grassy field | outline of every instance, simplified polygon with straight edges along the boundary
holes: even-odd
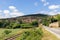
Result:
[[[23,32],[20,36],[21,37],[16,38],[16,40],[41,40],[43,35],[43,32],[41,28],[34,28],[36,29],[32,28],[34,29],[28,29]]]
[[[23,29],[0,29],[0,40],[5,40],[3,39],[8,38],[19,33],[21,33],[19,32]],[[6,30],[10,30],[12,32],[6,35],[4,32]]]
[[[8,38],[17,34],[20,33],[22,31],[24,32],[24,31],[29,31],[30,30],[31,33],[32,33],[33,36],[33,33],[32,32],[34,32],[32,31],[33,30],[33,28],[32,29],[0,29],[0,40],[4,40],[5,38]],[[57,37],[44,29],[43,29],[43,37],[42,37],[42,40],[60,40],[60,39],[58,39]],[[6,34],[4,34],[4,32],[5,30],[9,30],[12,31],[10,34],[7,35]],[[16,38],[16,40],[20,40],[20,38],[22,37],[22,35],[20,35],[19,37]],[[28,39],[28,38],[31,38],[32,36],[28,36],[28,38],[27,38]],[[40,37],[40,36],[37,36],[37,37]],[[40,27],[36,28],[37,29]],[[32,32],[31,31],[32,31]]]
[[[60,39],[59,39],[53,34],[49,32],[43,28],[42,31],[43,29],[43,35],[42,40],[60,40]],[[18,40],[22,37],[21,36],[17,38],[15,39]]]
[[[28,37],[26,40],[28,40],[28,38],[32,38],[32,40],[35,39],[34,34],[38,36],[36,36],[38,38],[39,37],[40,40],[41,35],[40,34],[38,34],[40,31],[38,31],[38,33],[36,33],[37,32],[37,30],[35,31],[35,29],[34,28],[31,28],[31,29],[0,29],[1,31],[0,31],[0,40],[4,40],[5,38],[8,38],[17,34],[19,34],[21,31],[24,31],[22,33],[24,33],[19,36],[19,37],[16,38],[16,40],[20,40],[21,37],[23,38],[22,36],[24,34],[24,35],[27,35],[27,37]],[[10,34],[7,35],[5,34],[4,33],[5,30],[10,30],[10,31],[13,31]],[[28,37],[28,34],[24,34],[26,30],[27,33],[29,32],[30,36]],[[31,36],[33,36],[31,37]],[[39,35],[40,35],[40,36]],[[32,37],[33,37],[33,38]]]
[[[42,40],[60,40],[60,39],[59,39],[53,34],[44,29],[43,28],[43,32],[44,32]]]

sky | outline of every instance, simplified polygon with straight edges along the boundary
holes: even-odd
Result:
[[[36,14],[41,13],[42,14],[53,15],[60,14],[60,0],[0,0],[0,18],[8,18],[20,16],[25,15],[32,14]]]

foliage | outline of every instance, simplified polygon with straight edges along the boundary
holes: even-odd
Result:
[[[12,27],[15,29],[16,28],[20,28],[21,27],[19,23],[14,23]]]
[[[29,24],[20,24],[21,26],[21,28],[32,28],[33,26]]]
[[[9,29],[13,28],[14,22],[11,23],[7,26],[5,27]]]
[[[60,14],[58,14],[57,16],[56,14],[56,19],[57,19],[59,23],[59,28],[60,26]]]
[[[51,16],[51,17],[43,19],[42,22],[43,25],[48,26],[49,26],[50,22],[51,23],[59,21],[55,18],[53,17],[55,16]]]
[[[33,19],[38,19],[38,17],[42,19],[42,18],[47,17],[47,15],[41,14],[34,14],[30,15],[27,15],[19,17],[13,18],[0,19],[0,28],[6,28],[10,29],[13,28],[11,29],[15,28],[13,29],[17,28],[26,27],[30,27],[34,26],[37,27],[38,26],[38,22],[36,21],[34,21],[30,24],[29,25],[24,22],[25,19],[26,17],[26,19],[31,17]],[[23,18],[24,20],[22,20]]]
[[[11,33],[12,31],[9,30],[5,30],[4,33],[7,34]]]
[[[56,15],[56,18],[59,22],[60,20],[60,15],[58,15],[60,14]]]
[[[57,22],[57,19],[53,17],[51,19],[51,23],[56,22]]]
[[[21,40],[41,40],[43,35],[43,33],[42,29],[31,29],[33,30],[25,31],[22,33],[20,38],[18,39]]]
[[[9,38],[19,33],[20,33],[20,31],[24,30],[22,29],[4,29],[6,28],[2,29],[4,28],[0,29],[0,40],[5,40],[5,38]],[[9,34],[6,34],[4,31],[6,30],[11,31]]]
[[[0,25],[1,27],[0,28],[5,28],[11,29],[12,27],[12,29],[21,28],[31,28],[35,26],[35,27],[38,26],[38,22],[36,21],[31,22],[33,23],[24,23],[20,21],[21,22],[15,21],[13,22],[3,21],[1,23],[0,21]]]
[[[43,25],[48,26],[49,26],[50,22],[50,21],[46,19],[45,18],[42,22]]]
[[[30,24],[33,25],[36,27],[38,27],[38,21],[34,21]]]
[[[0,24],[0,28],[2,28],[3,23],[1,21]]]

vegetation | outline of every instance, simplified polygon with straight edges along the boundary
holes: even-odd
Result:
[[[56,15],[52,16],[40,14],[33,14],[31,15],[27,15],[19,17],[13,18],[1,19],[0,20],[0,28],[6,28],[10,29],[13,28],[11,29],[22,28],[31,28],[35,26],[37,27],[38,26],[38,20],[41,19],[41,22],[39,22],[46,26],[49,26],[49,24],[55,22],[59,21],[59,25],[60,23],[60,15]],[[26,18],[27,20],[27,16],[29,19],[31,16],[32,19],[36,19],[37,21],[32,21],[32,23],[26,23],[21,20]]]
[[[15,39],[18,40],[41,40],[43,36],[43,32],[41,28],[37,28],[39,29],[36,28],[34,29],[26,30],[20,35],[21,36]]]
[[[44,29],[43,30],[43,36],[42,40],[60,40],[59,38],[58,38],[53,34]]]
[[[30,28],[37,27],[38,26],[38,22],[36,21],[34,21],[30,23],[24,23],[20,21],[21,22],[16,21],[12,22],[7,22],[9,21],[5,22],[7,21],[1,21],[0,24],[1,27],[0,28],[4,28],[11,29],[22,28]]]
[[[20,17],[17,17],[17,18],[11,18],[9,19],[9,18],[8,19],[0,19],[0,29],[1,31],[0,31],[0,40],[4,40],[5,38],[7,38],[7,37],[11,37],[12,35],[15,35],[21,32],[20,31],[24,29],[25,31],[22,32],[22,34],[20,35],[20,37],[16,38],[16,40],[42,40],[42,38],[44,37],[43,34],[45,35],[46,38],[46,34],[42,33],[46,31],[42,31],[42,28],[38,28],[38,26],[39,25],[38,22],[46,26],[49,26],[49,24],[54,22],[59,21],[60,24],[60,16],[59,15],[56,15],[56,16],[51,16],[50,18],[49,16],[46,15],[40,15],[38,14],[38,15],[28,15],[28,16],[22,16],[21,18]],[[36,20],[29,23],[25,23],[25,22],[23,22],[21,19],[24,19],[24,17],[29,17],[29,18],[31,17],[33,19],[37,19]],[[41,22],[38,21],[39,19],[41,19]],[[55,40],[54,38],[53,40]],[[51,35],[49,34],[49,35]],[[32,17],[33,17],[33,18]]]
[[[60,21],[60,16],[58,15],[54,16],[51,16],[47,18],[45,18],[42,20],[42,24],[46,26],[49,26],[50,23],[56,22]]]
[[[19,32],[24,30],[22,29],[0,29],[0,40],[3,40],[10,37],[15,35],[19,33],[21,33]]]
[[[6,30],[3,32],[7,35],[13,31],[10,30]]]
[[[44,19],[42,22],[43,25],[48,26],[49,26],[50,22],[50,20]]]
[[[36,21],[38,20],[34,21],[30,24],[35,26],[38,27],[38,21]]]
[[[39,14],[33,14],[31,15],[26,15],[19,17],[13,18],[1,19],[0,20],[0,28],[6,28],[10,29],[13,28],[11,29],[22,28],[20,27],[24,28],[22,27],[27,27],[32,26],[30,27],[37,26],[38,26],[38,22],[36,21],[32,21],[32,23],[29,23],[27,24],[21,20],[29,18],[38,20],[39,19],[43,19],[43,18],[48,16],[49,15]],[[29,25],[30,26],[28,26],[28,25]]]
[[[57,19],[59,23],[59,28],[60,26],[60,15],[58,15],[60,14],[56,15],[55,19]]]

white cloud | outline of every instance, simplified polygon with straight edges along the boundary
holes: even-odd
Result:
[[[11,10],[15,10],[17,8],[14,6],[9,6],[10,11]]]
[[[9,16],[10,11],[8,10],[4,10],[3,12],[5,16]]]
[[[11,11],[18,12],[18,10],[16,9]]]
[[[3,11],[0,10],[1,11],[0,14],[0,18],[8,18],[12,17],[23,16],[25,14],[21,12],[17,9],[16,8],[15,6],[9,6],[9,10],[1,10]]]
[[[0,19],[3,18],[9,18],[9,16],[5,14],[3,15],[1,12],[0,14]]]
[[[25,15],[21,12],[13,12],[9,14],[11,15],[9,16],[13,17]]]
[[[10,16],[9,12],[10,14],[10,11],[8,10],[3,10],[4,16],[4,18],[9,18]],[[3,14],[2,13],[2,15],[3,15]]]
[[[46,2],[46,0],[41,0],[42,2]]]
[[[14,12],[18,12],[18,9],[14,6],[9,6],[10,11]]]
[[[4,10],[3,13],[10,13],[9,10]]]
[[[0,14],[2,11],[3,10],[0,10]]]
[[[47,13],[50,15],[55,15],[59,13],[57,13],[52,11]]]
[[[60,12],[57,10],[46,11],[42,10],[43,11],[36,12],[38,13],[50,15],[53,15],[60,14]]]
[[[44,6],[50,5],[48,4],[50,3],[45,0],[40,0],[42,1]]]
[[[60,14],[60,12],[56,11],[49,11],[51,12],[47,12],[47,14],[52,15]]]
[[[0,19],[4,18],[2,17],[4,16],[0,15]]]
[[[60,8],[60,5],[50,5],[48,8],[53,10],[54,9]]]
[[[11,11],[10,16],[12,17],[21,16],[25,14],[21,12],[19,12],[18,8],[17,10],[15,6],[9,6],[10,11]],[[14,10],[11,10],[12,8]]]
[[[50,15],[55,15],[60,14],[60,12],[55,12],[57,11],[53,12],[55,11],[51,11],[47,13]]]
[[[38,6],[38,2],[35,2],[34,5],[37,6]]]
[[[49,5],[49,2],[45,2],[44,5],[44,6]]]

